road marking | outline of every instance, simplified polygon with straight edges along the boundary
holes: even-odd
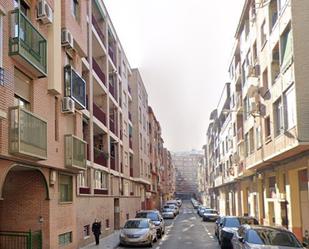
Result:
[[[183,229],[182,231],[185,232],[189,230],[190,229],[196,225],[192,224],[188,227]]]
[[[160,246],[157,246],[156,249],[160,249]]]

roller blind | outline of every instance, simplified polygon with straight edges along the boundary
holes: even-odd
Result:
[[[17,95],[27,101],[30,102],[31,84],[31,79],[17,69],[15,69],[14,72],[14,85],[15,89],[14,90],[16,95]]]

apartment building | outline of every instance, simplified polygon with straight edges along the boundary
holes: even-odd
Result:
[[[151,173],[149,153],[149,135],[148,100],[148,95],[144,84],[142,78],[138,69],[133,69],[132,74],[130,78],[130,84],[132,88],[132,120],[134,128],[133,137],[133,151],[135,152],[133,160],[134,167],[133,170],[133,175],[137,180],[137,188],[140,194],[141,198],[142,205],[142,209],[150,208],[151,204],[150,197],[151,199]]]
[[[12,244],[22,249],[22,244],[30,240],[33,248],[79,248],[93,241],[91,234],[91,226],[95,218],[100,219],[102,226],[102,236],[106,236],[122,226],[127,218],[135,217],[136,211],[146,207],[146,198],[151,199],[150,187],[152,178],[150,170],[147,92],[143,85],[134,85],[134,79],[138,79],[137,69],[132,71],[103,2],[99,0],[87,1],[75,1],[13,0],[0,2],[0,221],[0,248],[10,248]],[[161,132],[159,128],[155,143],[162,144]],[[142,122],[137,118],[141,115]]]
[[[199,163],[203,158],[203,154],[195,151],[189,152],[181,152],[172,154],[172,161],[174,165],[176,173],[176,184],[175,189],[177,197],[183,198],[187,199],[193,197],[197,197],[198,191],[198,167]]]
[[[302,31],[309,27],[307,17],[309,6],[308,1],[282,0],[260,1],[246,0],[235,36],[235,43],[229,70],[231,81],[231,89],[229,110],[224,111],[231,118],[222,125],[220,121],[220,110],[214,110],[217,115],[213,115],[207,132],[208,146],[208,166],[212,172],[220,163],[224,148],[218,153],[215,145],[224,143],[225,137],[221,131],[226,127],[232,127],[232,131],[228,136],[232,142],[229,153],[230,159],[229,166],[222,169],[222,180],[218,181],[214,173],[211,180],[212,184],[211,195],[217,208],[227,214],[255,216],[263,224],[284,226],[294,232],[299,239],[308,241],[309,222],[308,213],[309,209],[308,176],[308,134],[309,129],[308,114],[308,85],[304,82],[308,75],[308,35]]]
[[[167,201],[173,199],[175,195],[175,181],[176,177],[175,172],[175,167],[172,158],[171,154],[166,148],[162,148],[162,162],[160,178],[161,185],[160,186],[160,193],[162,197],[162,204]]]
[[[159,210],[161,206],[161,200],[159,191],[159,186],[158,186],[160,179],[161,155],[159,154],[161,150],[160,151],[161,133],[161,127],[159,122],[158,122],[153,110],[152,107],[148,106],[148,118],[149,148],[150,167],[151,173],[151,208],[155,208]]]

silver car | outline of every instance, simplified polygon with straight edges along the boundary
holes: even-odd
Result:
[[[137,213],[135,218],[146,218],[151,219],[151,220],[156,227],[157,231],[157,234],[158,238],[161,238],[165,232],[165,223],[159,211],[157,210],[143,210],[145,211],[140,211]]]
[[[173,219],[175,218],[175,214],[173,209],[167,208],[163,208],[162,211],[162,217],[165,219]]]
[[[233,249],[256,249],[260,248],[267,249],[285,249],[300,248],[304,248],[308,245],[304,244],[301,244],[293,233],[283,228],[264,226],[256,226],[244,225],[239,228],[237,232],[232,239],[232,243]]]
[[[153,243],[157,241],[157,231],[155,226],[151,220],[149,219],[135,218],[137,219],[131,219],[126,221],[124,228],[121,230],[120,235],[120,245],[125,245],[123,246],[130,245],[138,246],[140,245],[153,247]]]

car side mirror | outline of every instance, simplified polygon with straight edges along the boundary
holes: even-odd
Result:
[[[220,223],[219,226],[222,227],[223,227],[223,223]]]
[[[308,243],[306,242],[304,242],[302,243],[303,247],[308,247]]]
[[[242,237],[240,237],[238,238],[239,242],[244,243],[244,238]]]

